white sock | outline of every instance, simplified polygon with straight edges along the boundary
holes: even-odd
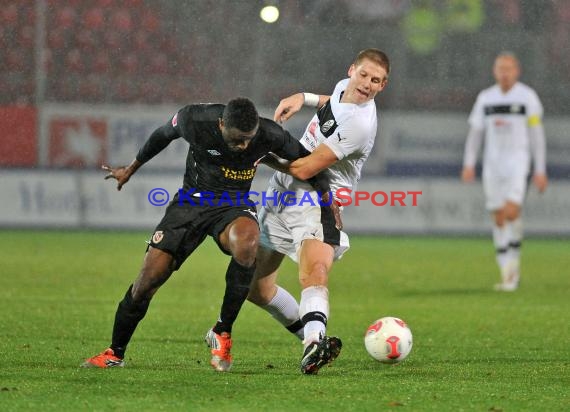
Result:
[[[500,227],[495,224],[493,227],[493,240],[495,248],[496,254],[497,263],[501,271],[505,266],[508,260],[508,255],[507,255],[509,240],[509,231],[507,225]]]
[[[522,241],[523,233],[523,229],[522,220],[519,216],[518,218],[514,220],[507,223],[508,231],[508,259],[515,261],[518,266],[520,259],[520,249]]]
[[[311,286],[304,289],[301,294],[299,313],[301,319],[304,324],[304,334],[305,338],[303,342],[306,348],[312,342],[319,341],[326,333],[326,325],[329,314],[328,288],[325,286]]]
[[[304,336],[302,324],[299,315],[299,306],[295,298],[286,290],[279,286],[277,286],[277,291],[275,295],[268,304],[260,307],[269,313],[280,323],[292,333],[296,335],[302,341]]]

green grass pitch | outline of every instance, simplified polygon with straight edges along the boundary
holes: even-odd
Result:
[[[330,280],[331,313],[328,332],[342,337],[344,346],[340,357],[316,376],[303,376],[298,369],[302,345],[265,313],[247,302],[234,327],[233,372],[223,374],[211,370],[203,336],[216,319],[223,292],[223,278],[228,260],[209,238],[157,294],[130,344],[124,369],[98,370],[78,368],[83,359],[108,347],[116,306],[140,268],[147,232],[45,232],[0,230],[0,407],[1,411],[50,410],[153,411],[159,410],[334,411],[570,411],[570,255],[567,241],[530,239],[523,245],[522,286],[516,293],[493,293],[492,286],[498,279],[491,238],[352,237],[352,248],[334,268]],[[414,333],[414,347],[408,359],[393,367],[373,361],[364,350],[363,333],[371,322],[385,314],[405,318]],[[282,269],[280,283],[299,296],[295,265],[288,261]]]

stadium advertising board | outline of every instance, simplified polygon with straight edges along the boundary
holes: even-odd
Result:
[[[75,105],[74,106],[52,104],[46,106],[41,115],[40,152],[40,162],[41,166],[60,167],[97,168],[103,163],[114,165],[129,164],[153,131],[168,120],[175,112],[176,108],[143,108]],[[181,139],[174,141],[147,166],[147,169],[184,170],[185,154],[187,150],[187,143]]]
[[[103,171],[41,171],[0,170],[0,191],[2,198],[0,205],[0,226],[24,227],[123,228],[151,230],[162,217],[166,205],[157,206],[151,194],[159,187],[163,198],[167,192],[171,200],[178,191],[183,179],[178,173],[148,173],[142,170],[118,193],[115,181],[105,181]],[[358,187],[359,194],[422,192],[414,197],[407,196],[404,202],[385,202],[361,201],[356,207],[356,201],[346,207],[343,216],[344,225],[348,233],[368,233],[375,234],[398,233],[421,234],[490,234],[490,220],[484,208],[483,192],[480,183],[466,185],[454,179],[367,178]],[[534,188],[529,189],[528,200],[524,205],[525,232],[529,234],[548,235],[570,235],[570,184],[554,180],[545,194],[539,195]],[[267,189],[268,174],[265,169],[255,180],[251,190],[261,193]]]
[[[24,171],[18,170],[13,171],[0,169],[0,195],[2,200],[0,204],[0,226],[29,227],[79,227],[81,206],[76,174],[65,172]]]
[[[178,107],[97,106],[49,104],[42,111],[40,118],[40,138],[39,163],[43,166],[93,168],[103,162],[113,165],[126,164],[130,162],[155,128],[163,124],[174,115]],[[381,111],[379,119],[379,130],[374,148],[363,170],[364,174],[386,173],[391,176],[458,176],[462,162],[464,146],[468,130],[467,115],[462,113],[415,112]],[[545,125],[547,141],[549,170],[553,176],[559,176],[569,170],[570,146],[566,131],[570,129],[570,121],[562,118],[546,118]],[[183,171],[187,144],[182,138],[174,141],[145,167],[152,170]],[[295,136],[300,136],[313,113],[304,111],[283,125]],[[261,106],[260,115],[272,118],[273,111]]]
[[[37,164],[38,141],[37,140],[37,112],[35,108],[30,106],[0,106],[0,167],[31,167]]]

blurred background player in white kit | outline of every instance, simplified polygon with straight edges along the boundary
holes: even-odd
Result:
[[[520,74],[520,63],[513,53],[503,52],[496,57],[493,69],[496,84],[480,92],[477,98],[469,118],[470,128],[465,147],[462,177],[463,182],[472,182],[475,178],[475,167],[480,146],[484,138],[484,147],[482,177],[487,209],[492,213],[494,223],[493,230],[493,239],[502,281],[494,287],[497,291],[513,291],[518,288],[520,276],[520,251],[523,235],[521,208],[525,197],[532,156],[534,169],[532,180],[539,192],[544,192],[548,184],[546,169],[546,148],[544,130],[542,125],[543,107],[535,91],[528,86],[518,81]]]
[[[328,275],[334,260],[338,260],[349,247],[348,236],[344,232],[338,215],[333,216],[331,209],[305,203],[300,205],[282,207],[267,205],[260,210],[259,220],[262,234],[257,259],[257,268],[248,299],[267,311],[290,331],[303,340],[304,348],[300,370],[305,374],[316,374],[322,366],[331,362],[339,355],[342,344],[339,338],[326,336],[326,327],[329,315]],[[282,100],[275,112],[275,121],[287,120],[304,105],[319,108],[299,141],[312,153],[303,161],[295,161],[289,165],[289,171],[300,177],[311,176],[327,168],[333,194],[340,188],[355,190],[362,168],[372,149],[377,131],[377,113],[374,98],[386,86],[390,67],[389,58],[379,49],[366,49],[359,53],[348,71],[349,78],[338,82],[332,96],[322,96],[306,93],[298,93]],[[276,284],[278,269],[285,255],[298,262],[299,278],[302,289],[300,303],[288,292]],[[297,200],[309,191],[316,201],[319,197],[310,186],[286,173],[276,172],[271,179],[268,189],[269,193],[295,192]]]

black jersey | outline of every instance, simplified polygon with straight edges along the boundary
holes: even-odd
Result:
[[[198,192],[212,192],[216,195],[226,194],[231,196],[249,191],[257,168],[256,162],[270,151],[287,160],[292,160],[311,154],[298,141],[276,123],[268,119],[260,118],[258,131],[245,150],[237,152],[230,150],[224,141],[219,125],[225,106],[221,104],[193,104],[180,109],[168,123],[155,131],[138,153],[137,160],[143,164],[162,150],[174,139],[182,137],[189,143],[183,187],[185,191],[192,189]]]

